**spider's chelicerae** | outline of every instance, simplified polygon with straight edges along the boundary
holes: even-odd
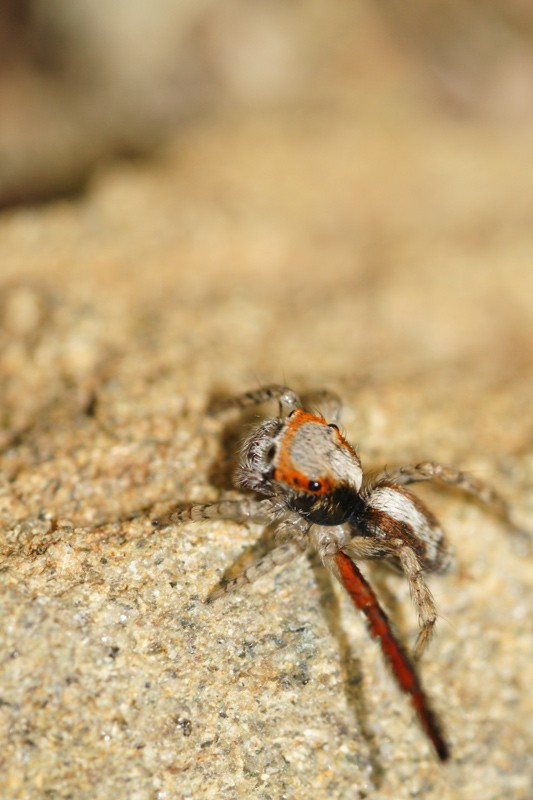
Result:
[[[445,572],[453,562],[442,528],[424,503],[406,488],[408,484],[436,479],[464,490],[491,507],[513,528],[506,503],[493,489],[453,468],[430,462],[384,471],[372,477],[364,477],[359,456],[340,431],[336,423],[340,410],[340,399],[328,392],[319,393],[320,403],[328,407],[333,422],[304,410],[298,396],[288,387],[270,385],[224,402],[219,409],[244,408],[271,400],[279,401],[279,417],[265,419],[244,441],[235,484],[265,497],[198,505],[170,513],[166,519],[153,522],[159,526],[173,522],[225,519],[243,522],[274,523],[282,543],[232,581],[220,586],[209,598],[214,598],[257,579],[275,567],[286,563],[310,547],[316,550],[325,566],[340,580],[357,608],[365,615],[370,634],[378,640],[399,686],[410,697],[423,729],[433,744],[440,759],[445,761],[451,753],[438,721],[421,686],[414,664],[394,634],[373,590],[357,566],[359,560],[383,560],[405,574],[419,619],[420,630],[415,648],[415,658],[420,657],[430,638],[437,618],[435,603],[425,580],[425,572]]]

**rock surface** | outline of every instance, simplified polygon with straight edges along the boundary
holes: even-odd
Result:
[[[204,414],[212,397],[284,380],[298,390],[329,386],[345,399],[343,426],[369,468],[434,459],[458,465],[501,488],[521,525],[532,530],[533,241],[530,131],[443,117],[433,110],[353,106],[345,98],[324,108],[250,113],[196,122],[159,159],[106,172],[83,199],[5,213],[0,221],[1,538],[0,653],[0,780],[3,798],[331,798],[518,799],[530,797],[532,723],[531,558],[518,549],[500,522],[453,492],[420,490],[447,529],[459,562],[456,574],[430,580],[442,618],[421,669],[425,685],[445,724],[453,749],[452,763],[441,768],[350,603],[314,560],[300,559],[244,592],[207,606],[202,601],[232,563],[244,564],[262,529],[219,521],[153,531],[150,520],[176,503],[228,497],[236,432]],[[412,643],[417,629],[404,580],[379,573],[376,579],[401,634]]]

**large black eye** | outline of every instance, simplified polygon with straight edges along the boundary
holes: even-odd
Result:
[[[309,481],[308,484],[308,490],[314,492],[318,492],[322,488],[322,484],[318,481]]]
[[[276,449],[275,445],[272,445],[267,452],[267,458],[270,462],[271,461],[273,460],[276,453]]]

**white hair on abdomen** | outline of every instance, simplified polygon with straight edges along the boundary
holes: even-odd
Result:
[[[432,517],[427,515],[416,505],[414,500],[402,490],[389,486],[382,486],[373,490],[369,498],[370,507],[385,514],[397,521],[410,527],[414,535],[425,543],[427,558],[431,561],[437,558],[438,548],[443,536],[443,529],[435,523]]]

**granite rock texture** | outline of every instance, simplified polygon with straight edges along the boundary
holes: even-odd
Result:
[[[204,415],[212,397],[284,380],[298,390],[329,386],[345,399],[343,426],[370,468],[433,458],[460,466],[501,487],[521,525],[533,530],[533,308],[533,256],[531,130],[442,116],[433,109],[351,104],[346,97],[322,107],[198,120],[157,160],[103,171],[83,199],[5,213],[0,220],[1,541],[0,628],[0,781],[2,798],[259,798],[524,800],[530,796],[532,728],[532,558],[515,546],[501,523],[454,492],[420,489],[447,529],[458,558],[457,574],[430,580],[442,616],[422,669],[424,683],[446,725],[455,757],[440,767],[350,603],[313,559],[302,558],[244,592],[207,607],[202,600],[233,563],[245,564],[262,529],[221,522],[190,524],[154,532],[149,521],[176,503],[234,496],[230,478],[238,431]],[[379,573],[376,579],[399,631],[412,643],[417,629],[404,580]]]

